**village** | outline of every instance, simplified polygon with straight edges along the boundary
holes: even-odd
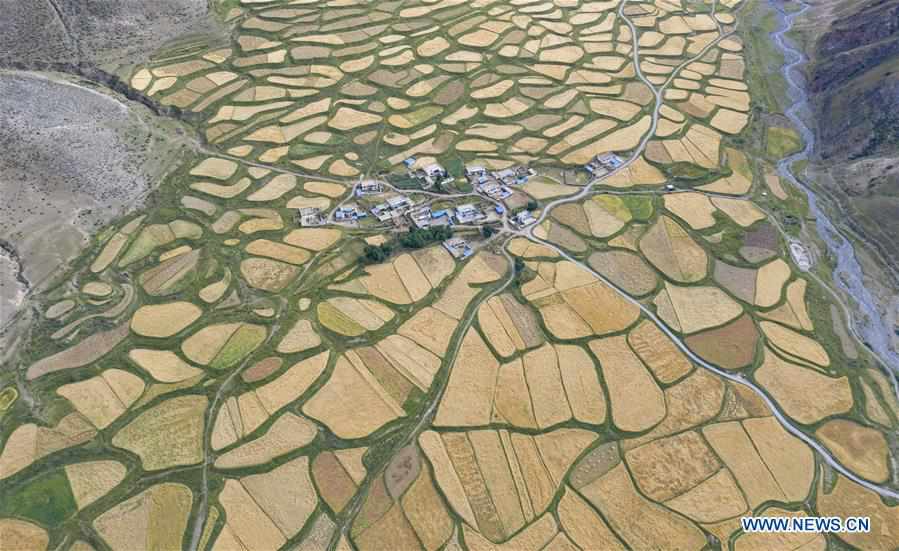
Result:
[[[531,167],[519,165],[495,171],[479,165],[465,165],[462,171],[464,180],[471,191],[456,193],[446,191],[457,179],[438,162],[422,162],[412,157],[403,161],[405,181],[411,183],[402,188],[378,179],[360,179],[350,196],[329,213],[313,207],[298,209],[295,220],[299,226],[310,227],[333,224],[351,228],[388,229],[396,233],[445,227],[451,230],[461,230],[470,235],[477,235],[485,231],[491,233],[504,224],[504,219],[513,229],[522,230],[536,223],[539,216],[539,203],[521,189],[537,172]],[[613,153],[604,153],[593,158],[583,169],[589,179],[600,178],[621,167],[624,161]],[[444,248],[456,259],[465,259],[475,250],[467,240],[457,235],[443,241]]]

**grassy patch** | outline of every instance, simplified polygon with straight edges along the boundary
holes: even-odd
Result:
[[[778,29],[778,19],[776,11],[763,0],[752,0],[745,11],[745,20],[752,21],[752,25],[745,25],[741,34],[747,46],[746,53],[748,80],[752,97],[767,111],[773,113],[782,113],[782,103],[787,97],[787,84],[780,71],[784,61],[783,54],[776,46],[769,35]]]
[[[5,411],[9,409],[18,397],[18,391],[13,387],[8,387],[0,391],[0,411]]]
[[[320,323],[325,327],[339,334],[347,336],[358,336],[364,334],[366,330],[364,328],[328,302],[323,302],[318,305],[317,310]]]
[[[801,150],[802,146],[801,140],[797,132],[789,128],[777,127],[771,127],[767,128],[766,145],[767,155],[773,159],[781,159]]]
[[[229,340],[210,365],[211,368],[220,370],[232,367],[238,363],[260,345],[265,339],[267,334],[265,328],[255,325],[243,325],[237,331]]]
[[[653,203],[651,197],[627,196],[623,198],[623,200],[625,205],[629,210],[634,219],[640,221],[646,221],[650,219],[654,211]]]
[[[0,516],[9,517],[24,517],[38,522],[46,526],[56,526],[60,524],[76,510],[76,506],[70,485],[63,470],[59,469],[41,476],[29,483],[6,494],[0,502]]]

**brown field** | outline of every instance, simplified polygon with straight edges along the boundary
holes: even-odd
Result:
[[[725,468],[720,471],[688,492],[666,502],[667,506],[698,522],[707,523],[717,522],[736,517],[747,511],[747,505],[744,498],[731,473]]]
[[[86,380],[61,386],[57,389],[57,393],[70,401],[76,410],[80,413],[99,429],[104,429],[124,413],[143,393],[145,385],[142,379],[126,371],[115,369],[110,369],[105,371],[100,375]]]
[[[115,551],[132,551],[136,542],[142,542],[146,549],[176,549],[182,547],[184,535],[192,503],[192,491],[181,483],[167,483],[152,486],[137,495],[118,504],[102,514],[93,521],[93,527],[108,546]]]
[[[868,428],[851,421],[842,419],[835,419],[827,422],[818,428],[815,433],[821,443],[825,445],[843,465],[865,479],[878,483],[886,482],[890,475],[889,460],[890,452],[884,435],[876,429]]]
[[[639,255],[626,251],[613,250],[609,251],[595,252],[588,258],[588,264],[592,268],[629,294],[636,296],[643,296],[654,290],[658,284],[658,279],[655,273]]]
[[[747,498],[749,507],[754,509],[764,502],[770,500],[785,500],[786,498],[773,476],[754,447],[748,435],[738,421],[714,424],[703,427],[702,432],[708,442],[734,476]]]
[[[671,548],[699,550],[705,547],[707,541],[701,530],[690,521],[642,497],[637,491],[623,464],[619,464],[604,476],[581,489],[581,494],[596,507],[604,515],[612,529],[623,539],[625,544],[635,549],[667,549]]]
[[[418,250],[411,253],[421,270],[427,278],[432,288],[437,286],[455,269],[456,265],[454,260],[441,245]]]
[[[46,531],[37,525],[21,520],[9,518],[0,519],[0,548],[4,551],[42,551],[48,548],[49,537]]]
[[[205,396],[195,395],[186,395],[169,399],[143,412],[112,437],[112,445],[134,452],[140,456],[144,470],[158,470],[183,465],[190,465],[200,462],[203,458],[203,439],[205,410],[208,401]]]
[[[426,431],[419,436],[418,442],[423,451],[428,458],[432,466],[436,480],[450,507],[470,525],[475,525],[475,517],[467,498],[465,494],[465,490],[449,456],[438,433],[431,431]]]
[[[283,365],[283,360],[275,356],[270,356],[259,361],[241,373],[241,378],[244,382],[251,383],[257,382],[266,378],[280,369]]]
[[[645,435],[623,441],[620,446],[624,450],[628,450],[661,437],[667,436],[696,427],[714,418],[719,412],[725,397],[725,387],[721,380],[707,371],[699,369],[695,371],[678,383],[664,390],[668,414],[654,429]]]
[[[716,287],[704,286],[683,287],[666,283],[666,288],[683,333],[690,334],[724,324],[738,317],[744,311],[736,302]]]
[[[717,210],[706,195],[692,192],[684,192],[686,193],[667,194],[664,199],[665,208],[686,222],[689,226],[695,230],[700,230],[713,227],[716,222],[712,214]]]
[[[676,221],[664,215],[644,234],[639,244],[640,250],[649,261],[665,275],[675,281],[686,283],[700,281],[707,275],[708,256],[704,251]]]
[[[396,258],[393,263],[395,269],[413,302],[419,301],[423,298],[430,292],[431,288],[430,282],[422,271],[413,257],[409,254],[403,254]]]
[[[555,345],[558,358],[558,364],[566,394],[574,418],[580,422],[601,425],[606,417],[606,403],[597,373],[597,368],[593,361],[585,350],[579,346]]]
[[[572,541],[582,549],[625,550],[624,546],[611,530],[602,518],[573,490],[566,488],[558,505],[558,514],[561,527]]]
[[[55,354],[45,357],[31,365],[26,372],[27,380],[33,380],[49,373],[86,366],[104,356],[129,335],[129,322],[124,322],[110,330],[94,333],[72,346]]]
[[[820,344],[809,338],[775,323],[764,321],[760,323],[763,332],[772,345],[786,353],[820,366],[825,367],[830,366],[830,360],[828,354]]]
[[[774,417],[762,417],[743,420],[743,427],[749,435],[764,462],[785,494],[787,501],[803,501],[811,488],[814,477],[815,468],[814,455],[811,449],[800,440],[788,433]]]
[[[705,360],[713,364],[729,370],[738,370],[750,365],[754,360],[757,346],[760,336],[750,316],[746,314],[736,320],[724,326],[687,337],[684,341],[690,349]]]
[[[256,256],[269,258],[295,265],[301,265],[308,261],[311,255],[307,250],[263,239],[251,241],[245,248],[247,253]]]
[[[840,539],[859,549],[894,549],[899,547],[899,506],[887,506],[877,494],[854,483],[840,475],[836,475],[836,484],[830,494],[823,492],[823,479],[819,485],[817,508],[821,515],[845,517],[858,514],[864,510],[864,515],[870,517],[872,530],[866,533],[839,534]]]
[[[278,457],[310,443],[317,436],[317,430],[314,424],[305,419],[288,411],[276,420],[262,436],[249,441],[217,458],[214,465],[219,469],[232,469],[264,464],[269,462]]]
[[[320,491],[322,499],[336,512],[341,512],[357,490],[357,484],[343,467],[333,452],[323,452],[315,457],[312,463],[312,475]]]
[[[692,369],[692,365],[688,359],[664,333],[652,321],[644,321],[629,333],[627,340],[631,347],[659,381],[664,384],[669,384],[679,379],[688,373]]]
[[[757,275],[755,303],[756,305],[764,308],[773,306],[780,301],[783,291],[784,284],[789,280],[791,273],[789,265],[780,258],[759,268]]]
[[[284,242],[291,245],[314,251],[321,251],[327,249],[340,239],[342,235],[341,231],[336,229],[320,228],[303,228],[293,230],[283,238]]]
[[[259,289],[272,292],[277,292],[283,290],[295,278],[299,271],[295,266],[274,260],[254,257],[243,260],[240,265],[241,274],[250,286]]]
[[[135,313],[131,321],[131,330],[142,336],[161,338],[169,337],[178,333],[190,325],[202,315],[203,310],[191,302],[173,302],[164,304],[142,306]]]
[[[231,338],[241,327],[242,323],[224,323],[207,326],[195,332],[182,343],[181,350],[188,359],[195,363],[202,365],[209,365]]]
[[[286,333],[277,346],[277,352],[284,354],[298,353],[318,346],[322,343],[319,336],[315,331],[310,321],[305,319],[301,319]]]
[[[608,389],[612,420],[620,430],[636,432],[646,430],[658,424],[666,415],[665,397],[645,366],[631,350],[624,337],[612,337],[594,340],[589,343],[592,351],[599,360]]]
[[[715,197],[711,199],[714,206],[721,210],[739,225],[743,227],[748,227],[761,220],[765,219],[766,215],[762,212],[751,202],[747,200],[733,199]]]
[[[358,368],[342,356],[337,361],[334,371],[327,382],[303,407],[303,412],[325,424],[340,438],[359,438],[370,434],[385,424],[406,414],[401,407],[388,396],[367,370]],[[347,401],[357,405],[352,408],[345,408]]]
[[[564,204],[552,210],[551,215],[557,221],[571,228],[582,235],[588,236],[592,234],[590,223],[581,205],[568,203],[570,204]]]
[[[390,335],[376,345],[377,350],[403,377],[423,391],[427,390],[440,367],[440,359],[436,356],[410,339],[401,335]],[[373,366],[369,366],[370,371]]]
[[[471,328],[465,336],[452,369],[447,387],[438,409],[434,422],[435,426],[476,426],[490,424],[492,408],[499,363],[475,330]]]
[[[781,359],[766,348],[763,365],[752,375],[771,395],[788,416],[804,424],[812,424],[827,417],[846,413],[852,408],[853,400],[851,388],[847,377],[835,378],[823,374],[818,371],[797,365]]]
[[[127,468],[119,461],[92,461],[72,464],[65,466],[65,472],[70,484],[77,507],[81,510],[109,492],[123,480],[127,473]]]
[[[97,434],[96,430],[84,417],[76,413],[71,413],[60,420],[55,427],[45,427],[30,423],[18,426],[5,440],[0,458],[0,480],[7,478],[27,467],[36,461],[59,450],[78,445],[90,440]]]
[[[539,349],[526,353],[523,358],[524,374],[531,397],[535,419],[539,428],[543,429],[569,420],[572,416],[559,370],[557,355],[552,345],[546,344]]]
[[[366,270],[369,275],[363,277],[361,280],[368,292],[378,298],[396,304],[410,304],[412,300],[395,269],[392,263],[367,266]]]
[[[672,436],[660,438],[626,452],[624,457],[635,482],[644,495],[657,502],[663,502],[681,495],[694,488],[717,472],[721,466],[715,455],[697,432],[689,431]]]
[[[732,266],[719,260],[715,261],[714,277],[715,281],[739,299],[752,305],[755,301],[756,295],[756,283],[757,275],[756,270]]]

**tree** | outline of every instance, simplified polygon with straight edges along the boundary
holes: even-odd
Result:
[[[527,210],[533,211],[538,209],[539,207],[539,203],[538,205],[537,201],[532,199],[528,201],[527,206]]]
[[[495,234],[495,230],[496,229],[491,226],[483,226],[481,229],[482,236],[489,239],[491,236]]]

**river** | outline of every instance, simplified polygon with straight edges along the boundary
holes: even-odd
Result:
[[[835,226],[822,206],[815,192],[792,173],[790,167],[797,161],[807,160],[815,149],[815,135],[802,116],[810,112],[808,98],[800,69],[809,59],[787,35],[793,27],[795,21],[811,7],[806,1],[798,0],[803,8],[787,14],[782,3],[775,0],[769,0],[771,5],[778,11],[781,22],[780,28],[771,34],[773,40],[785,55],[785,63],[781,70],[788,84],[788,96],[791,103],[785,113],[803,138],[804,149],[780,161],[777,166],[779,175],[807,194],[810,213],[815,218],[817,232],[836,264],[833,276],[834,283],[852,300],[856,313],[850,321],[851,328],[888,369],[890,375],[896,387],[896,374],[899,370],[899,355],[891,347],[892,328],[886,323],[877,306],[877,301],[865,284],[863,273],[852,244]]]

